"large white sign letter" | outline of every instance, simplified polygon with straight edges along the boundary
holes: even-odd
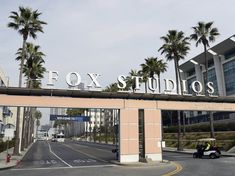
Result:
[[[58,80],[58,75],[59,75],[58,71],[48,71],[48,75],[49,73],[48,77],[48,81],[47,85],[50,86],[54,86],[53,80],[56,81]]]
[[[101,88],[101,86],[97,80],[98,77],[102,75],[95,73],[88,73],[87,75],[89,76],[92,82],[86,87],[92,87],[92,86],[94,82],[95,87],[97,88]]]

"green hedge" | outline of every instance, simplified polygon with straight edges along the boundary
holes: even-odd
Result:
[[[0,152],[2,152],[6,150],[7,150],[7,142],[0,141]],[[15,147],[14,146],[14,140],[10,140],[12,141],[9,141],[9,148]]]
[[[208,124],[198,124],[196,125],[187,125],[186,127],[186,131],[189,132],[209,132],[210,130],[210,125]],[[235,122],[230,122],[232,123],[227,123],[219,124],[215,123],[214,126],[214,130],[217,131],[235,131]],[[167,133],[177,133],[178,131],[178,127],[176,126],[172,126],[168,127],[164,127],[164,132]],[[184,128],[181,125],[182,129]]]

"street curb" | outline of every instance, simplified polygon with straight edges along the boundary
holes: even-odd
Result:
[[[16,162],[15,163],[9,166],[0,168],[0,170],[5,170],[13,168],[17,166],[18,166],[18,165],[23,158],[27,153],[34,143],[30,144],[30,146],[26,149],[25,150],[24,155],[23,153],[20,157],[22,158],[18,159],[12,159]]]
[[[177,151],[167,150],[163,150],[163,152],[167,152],[178,153],[191,155],[194,153],[190,153],[185,151],[186,152],[182,151]],[[222,157],[235,157],[235,155],[225,154],[221,154]]]
[[[121,163],[115,160],[112,160],[109,162],[120,166],[131,167],[138,167],[136,166],[140,167],[157,166],[161,166],[165,164],[170,164],[171,162],[167,160],[160,161],[159,163],[159,161],[153,162],[155,161],[151,162],[147,163],[149,162],[142,162],[126,163]]]
[[[187,154],[192,155],[193,153],[186,152],[182,151],[177,151],[167,150],[163,150],[163,152],[169,152],[176,153]]]
[[[0,168],[0,170],[7,170],[13,168],[18,164],[16,163],[17,164],[13,164],[9,166]]]

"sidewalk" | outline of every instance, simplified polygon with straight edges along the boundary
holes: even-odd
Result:
[[[183,149],[183,151],[178,151],[177,148],[176,148],[167,147],[163,148],[163,151],[172,152],[181,153],[188,154],[192,154],[197,151],[195,150],[197,149]],[[227,157],[235,157],[235,153],[230,153],[223,151],[221,151],[221,155]]]
[[[11,156],[10,162],[7,163],[6,161],[7,151],[1,152],[0,155],[0,170],[7,169],[11,168],[17,165],[27,152],[28,150],[32,145],[32,143],[28,148],[23,151],[22,150],[20,156],[12,156],[13,150],[13,148],[8,149],[8,152]]]

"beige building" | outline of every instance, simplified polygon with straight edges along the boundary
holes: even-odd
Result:
[[[5,135],[5,129],[9,128],[15,130],[16,125],[17,107],[9,106],[0,106],[0,138],[4,139],[2,140],[7,140],[6,136]],[[2,68],[0,68],[0,87],[9,87],[10,83],[9,78],[4,72]],[[20,129],[20,145],[21,143],[22,130],[23,114],[23,108],[21,108]]]

